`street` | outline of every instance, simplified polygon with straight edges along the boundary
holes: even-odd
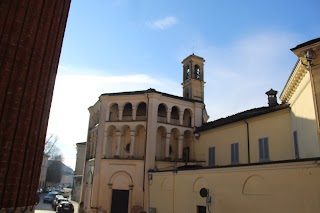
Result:
[[[35,212],[36,213],[53,213],[55,212],[52,207],[51,203],[44,203],[43,201],[43,197],[48,194],[46,193],[41,193],[40,196],[40,202],[36,205]],[[78,203],[74,201],[71,200],[72,204],[73,202],[74,208],[74,213],[78,213]]]

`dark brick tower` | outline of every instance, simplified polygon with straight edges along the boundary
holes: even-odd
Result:
[[[48,120],[52,97],[65,28],[71,0],[0,0],[0,7],[0,212],[33,212],[38,184]]]

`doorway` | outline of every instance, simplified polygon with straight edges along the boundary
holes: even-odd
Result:
[[[206,207],[204,206],[197,206],[197,213],[206,213]]]
[[[128,208],[129,194],[129,190],[114,190],[116,189],[112,190],[112,200],[111,209],[111,213],[128,213]]]

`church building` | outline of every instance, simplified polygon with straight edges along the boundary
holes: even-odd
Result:
[[[82,200],[84,204],[84,210],[89,212],[98,208],[110,212],[122,212],[123,208],[127,212],[138,212],[144,208],[149,200],[148,172],[169,169],[175,169],[180,166],[205,164],[205,161],[197,161],[194,146],[194,129],[203,125],[208,119],[204,103],[204,59],[195,55],[190,55],[183,62],[183,97],[176,96],[164,93],[151,89],[140,91],[102,94],[97,102],[89,108],[90,116],[83,187],[82,192]]]

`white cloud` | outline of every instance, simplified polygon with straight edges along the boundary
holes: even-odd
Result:
[[[86,141],[89,113],[87,109],[98,101],[99,96],[104,93],[108,93],[128,91],[147,90],[145,89],[154,88],[158,91],[178,95],[180,94],[180,85],[168,79],[154,78],[150,76],[142,74],[132,75],[112,75],[112,76],[80,74],[71,74],[78,69],[70,66],[59,66],[58,76],[57,76],[51,108],[48,128],[47,132],[58,136],[61,151],[65,158],[65,163],[72,168],[75,166],[75,160],[76,154],[75,143]],[[96,72],[93,70],[80,70],[80,73],[91,73]],[[162,83],[166,81],[166,85]],[[70,74],[63,74],[65,73],[72,73]]]
[[[172,16],[168,16],[161,19],[157,20],[156,20],[152,22],[148,23],[148,26],[152,28],[153,29],[165,30],[166,29],[176,24],[177,24],[178,21],[176,17]]]

